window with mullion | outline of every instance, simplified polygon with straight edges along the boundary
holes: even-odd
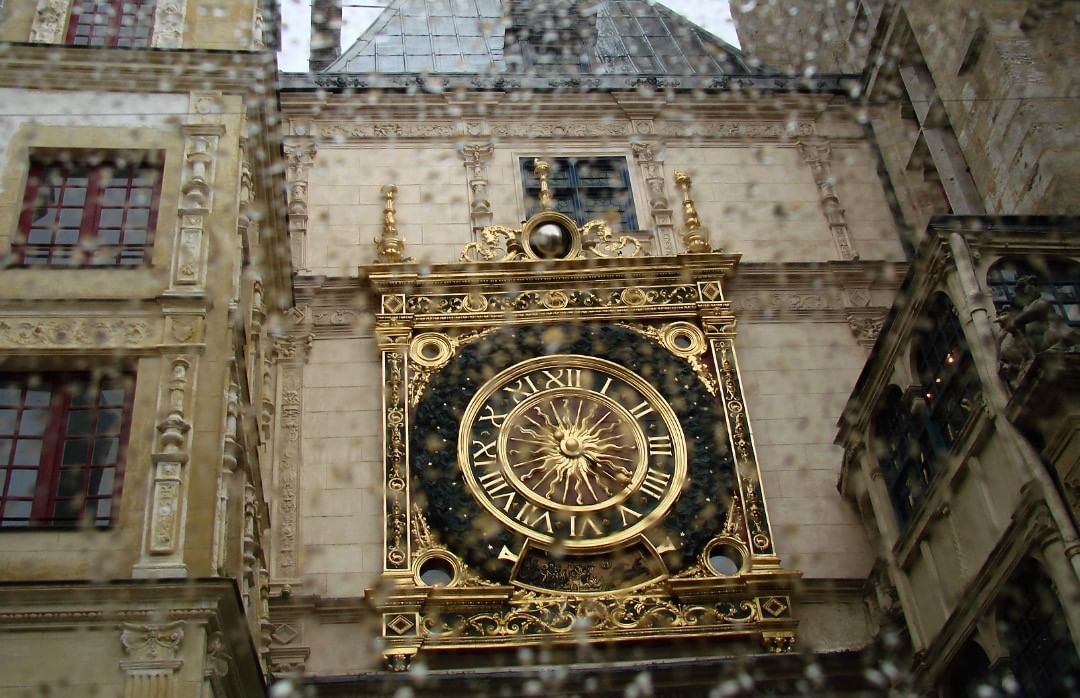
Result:
[[[74,0],[68,25],[67,44],[80,46],[144,48],[151,45],[155,0]]]
[[[34,163],[25,190],[20,226],[20,237],[13,246],[16,263],[25,266],[138,266],[148,263],[160,192],[160,169],[137,165],[58,163]]]
[[[130,421],[132,389],[130,378],[96,381],[87,374],[0,374],[0,528],[72,527],[84,524],[107,527],[113,519],[113,498],[119,491]]]
[[[572,218],[580,225],[595,219],[608,220],[613,212],[624,230],[635,232],[638,228],[627,161],[625,157],[583,157],[579,158],[549,158],[551,170],[548,180],[557,211],[565,214]],[[526,201],[526,215],[531,216],[539,211],[539,181],[533,173],[534,158],[521,158],[520,162]]]

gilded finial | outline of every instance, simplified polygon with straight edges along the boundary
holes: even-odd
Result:
[[[533,172],[538,179],[540,188],[539,195],[539,206],[542,211],[555,210],[555,204],[549,187],[548,178],[550,168],[549,163],[537,157],[534,161],[534,168]]]
[[[395,263],[407,261],[403,256],[405,243],[403,238],[399,236],[396,226],[396,220],[395,203],[397,191],[397,187],[393,184],[382,187],[381,193],[384,198],[383,231],[381,237],[374,240],[377,250],[377,261]]]
[[[683,206],[685,226],[685,231],[683,235],[683,240],[687,251],[691,253],[703,253],[711,251],[710,245],[707,240],[708,230],[702,227],[695,205],[690,194],[690,190],[692,183],[691,179],[686,172],[674,171],[674,183],[683,191]]]

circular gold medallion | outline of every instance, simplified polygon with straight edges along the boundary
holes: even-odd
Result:
[[[555,355],[524,361],[495,376],[469,401],[459,433],[459,461],[467,485],[484,507],[506,525],[542,545],[558,542],[572,549],[599,549],[611,546],[645,530],[666,513],[677,498],[686,477],[686,455],[682,431],[674,413],[658,392],[638,375],[612,362],[580,355]]]

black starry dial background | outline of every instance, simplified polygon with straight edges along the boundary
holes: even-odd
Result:
[[[687,442],[688,482],[666,518],[653,529],[650,538],[659,543],[668,535],[680,551],[664,557],[673,572],[693,563],[705,545],[723,525],[733,479],[733,464],[721,404],[707,390],[684,360],[674,356],[657,343],[629,329],[601,324],[577,324],[573,325],[506,327],[460,349],[456,356],[432,378],[412,417],[410,452],[413,495],[439,540],[474,569],[493,581],[507,582],[512,564],[496,557],[504,545],[516,553],[523,541],[486,512],[467,489],[457,462],[457,441],[461,418],[474,394],[496,374],[526,359],[553,354],[578,354],[605,359],[620,364],[644,378],[668,401],[681,423]]]

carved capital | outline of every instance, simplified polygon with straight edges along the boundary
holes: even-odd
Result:
[[[120,642],[125,655],[131,660],[139,662],[157,662],[178,660],[181,647],[185,636],[184,620],[161,624],[139,624],[125,623],[121,624]]]

